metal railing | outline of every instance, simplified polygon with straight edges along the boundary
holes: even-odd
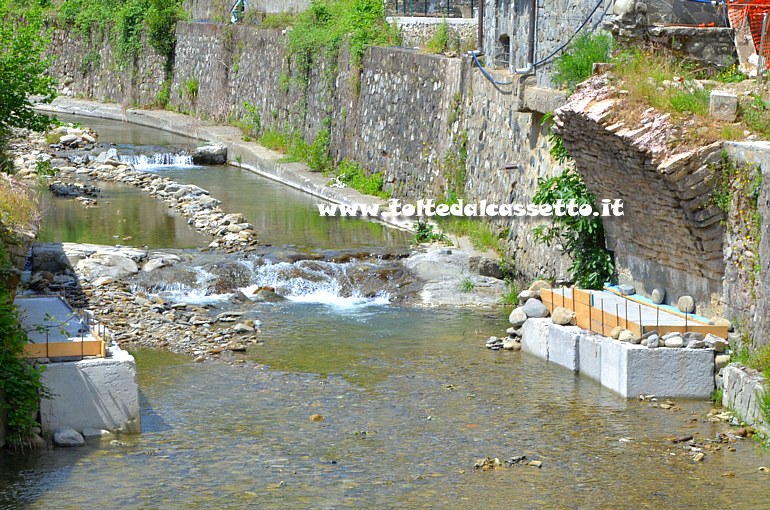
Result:
[[[477,2],[483,0],[387,0],[385,4],[385,9],[386,15],[393,16],[406,16],[472,18],[477,14],[476,10]]]

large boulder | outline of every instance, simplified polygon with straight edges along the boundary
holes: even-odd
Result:
[[[520,328],[526,321],[528,317],[525,312],[523,307],[516,307],[511,313],[509,317],[509,321],[514,329]]]
[[[551,314],[551,318],[554,324],[561,325],[575,325],[576,313],[563,307],[556,307]]]
[[[82,260],[77,263],[77,271],[92,279],[97,279],[105,276],[120,279],[130,275],[135,274],[139,271],[137,264],[131,258],[113,253],[97,253],[87,259]]]
[[[192,155],[193,163],[199,165],[217,165],[227,163],[227,147],[214,145],[210,145],[196,148]]]
[[[547,308],[541,301],[537,299],[532,298],[527,301],[523,307],[524,312],[528,318],[544,318],[549,316],[549,312]]]
[[[56,446],[65,447],[85,446],[85,441],[82,435],[72,428],[62,426],[54,430],[53,437],[53,442]]]

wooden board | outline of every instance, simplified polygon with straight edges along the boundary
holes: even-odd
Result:
[[[92,341],[76,342],[34,343],[25,345],[24,352],[24,358],[30,358],[59,357],[69,357],[92,356],[105,357],[105,351],[104,342],[97,340]]]

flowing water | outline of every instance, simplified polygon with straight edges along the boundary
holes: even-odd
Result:
[[[147,350],[137,352],[144,433],[90,444],[83,448],[35,452],[29,455],[0,454],[0,508],[293,508],[590,508],[769,508],[770,475],[757,469],[770,464],[770,456],[750,440],[714,446],[700,463],[670,438],[691,434],[700,439],[711,439],[729,426],[707,422],[708,402],[677,402],[672,410],[620,398],[594,382],[525,354],[485,350],[484,339],[506,328],[505,310],[408,309],[387,303],[386,296],[357,296],[345,264],[269,263],[239,262],[248,274],[240,285],[276,284],[291,300],[279,304],[251,304],[249,313],[262,322],[261,345],[254,345],[243,358],[248,363],[194,363],[187,357]],[[253,209],[249,220],[271,229],[276,243],[339,248],[334,237],[315,230],[312,238],[297,235],[294,229],[308,228],[312,209],[297,217]],[[168,171],[208,189],[231,210],[244,210],[261,193],[250,189],[213,189],[219,179],[236,174],[232,169],[158,168],[153,171]],[[158,282],[173,299],[187,299],[212,279],[204,259],[193,259],[196,276],[189,285]],[[373,246],[377,235],[388,234],[369,225],[354,235],[355,223],[339,223],[339,235],[346,248]],[[519,464],[492,471],[474,470],[474,461],[489,456],[504,461],[519,455],[542,461],[542,469]],[[293,207],[310,210],[314,200],[299,196]],[[223,298],[203,292],[217,306],[228,306]]]

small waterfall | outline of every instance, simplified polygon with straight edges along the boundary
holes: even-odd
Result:
[[[131,164],[138,168],[145,167],[168,166],[193,166],[193,156],[186,154],[164,153],[156,153],[148,156],[143,154],[135,155],[120,155],[120,161],[124,163]]]
[[[267,286],[275,288],[277,293],[294,302],[325,304],[343,308],[372,305],[381,305],[389,303],[389,296],[384,292],[375,297],[362,296],[354,281],[352,281],[348,272],[354,266],[350,263],[342,264],[327,262],[301,261],[293,264],[285,263],[272,264],[268,263],[253,269],[253,284],[240,290],[247,296],[252,296],[259,287]]]

